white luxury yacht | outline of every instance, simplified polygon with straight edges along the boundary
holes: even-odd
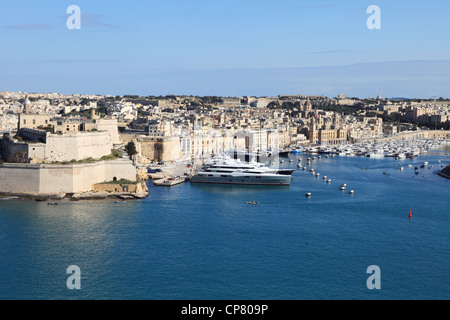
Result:
[[[290,185],[291,179],[291,174],[296,170],[292,169],[286,169],[270,168],[260,163],[254,162],[246,163],[224,156],[222,157],[216,157],[205,163],[203,168],[192,176],[190,180],[191,183],[206,183],[229,184],[256,185]]]

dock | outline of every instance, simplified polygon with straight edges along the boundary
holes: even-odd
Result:
[[[195,172],[197,165],[184,162],[180,162],[176,163],[172,163],[165,167],[161,167],[159,172],[147,173],[148,178],[152,180],[155,186],[172,186],[180,184],[190,180],[190,179]]]
[[[148,173],[147,175],[148,179],[154,180],[158,180],[168,178],[170,177],[170,175],[165,173]]]
[[[186,180],[186,178],[164,178],[162,179],[154,180],[153,183],[156,186],[172,186],[180,184],[185,182]]]

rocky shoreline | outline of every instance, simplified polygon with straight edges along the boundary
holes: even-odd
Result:
[[[106,200],[108,199],[125,200],[145,199],[148,195],[148,192],[135,193],[121,192],[88,192],[69,194],[64,193],[56,194],[41,194],[19,193],[10,193],[2,192],[0,195],[0,199],[9,200],[15,200],[19,199],[41,201],[50,201],[61,200],[66,199],[71,201],[90,200]]]

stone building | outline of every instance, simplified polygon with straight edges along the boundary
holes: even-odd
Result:
[[[37,163],[66,162],[83,160],[88,158],[99,159],[110,154],[113,147],[109,133],[105,131],[99,132],[74,132],[63,134],[54,134],[42,130],[23,128],[20,131],[17,139],[13,138],[6,134],[1,141],[2,145],[2,156],[5,161],[10,162],[19,162],[18,155],[20,155],[20,163],[26,163],[30,162]]]

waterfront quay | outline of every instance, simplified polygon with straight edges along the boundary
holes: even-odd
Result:
[[[57,95],[59,104],[55,105],[51,103],[55,95],[4,92],[2,111],[11,119],[3,123],[5,132],[0,140],[0,176],[4,182],[0,187],[0,193],[44,196],[50,194],[92,194],[105,187],[93,187],[103,183],[112,182],[111,189],[102,192],[119,192],[120,187],[113,187],[114,182],[122,180],[139,184],[148,179],[154,180],[157,185],[173,185],[192,175],[196,167],[212,156],[235,150],[246,153],[276,154],[284,150],[302,150],[307,152],[325,147],[331,148],[342,155],[348,152],[340,147],[375,142],[378,146],[386,141],[441,140],[450,138],[450,130],[432,130],[409,123],[389,122],[382,113],[370,112],[375,106],[393,105],[388,99],[348,99],[342,93],[336,98],[302,95],[266,97],[220,97],[168,96],[151,99],[147,97],[132,99],[128,97],[85,96],[81,97]],[[420,105],[412,101],[404,101],[397,111],[406,114]],[[352,114],[340,113],[338,106],[346,105],[357,106]],[[450,101],[428,101],[424,104],[437,104],[446,110],[450,105]],[[445,120],[442,116],[441,122],[436,122],[435,128],[445,127]],[[379,152],[368,151],[368,155],[380,156]]]

